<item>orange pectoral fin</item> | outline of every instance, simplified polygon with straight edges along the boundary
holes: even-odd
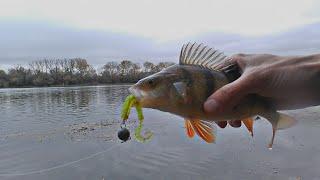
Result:
[[[200,137],[208,143],[214,143],[216,138],[215,133],[214,135],[215,131],[213,125],[214,124],[205,121],[199,120],[191,120],[188,122],[190,122],[193,128],[199,137]]]
[[[194,131],[191,123],[190,120],[185,120],[185,124],[186,132],[189,138],[193,138],[195,134],[195,132]]]
[[[254,120],[251,118],[245,118],[247,119],[243,119],[242,121],[247,128],[251,135],[252,137],[253,135],[253,124]]]

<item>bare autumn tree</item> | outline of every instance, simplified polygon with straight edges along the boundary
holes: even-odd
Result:
[[[82,58],[74,58],[72,59],[47,59],[32,61],[27,68],[22,66],[16,66],[8,70],[8,72],[0,70],[0,87],[13,87],[36,86],[54,86],[75,85],[88,84],[107,83],[133,83],[146,76],[159,71],[173,64],[169,62],[161,62],[157,64],[153,64],[152,62],[145,62],[142,67],[141,64],[133,62],[129,60],[124,60],[119,63],[115,61],[108,62],[102,67],[102,71],[98,74],[93,66],[89,64],[87,60]]]
[[[32,80],[31,78],[32,76],[31,71],[30,69],[26,69],[20,65],[15,66],[15,67],[8,70],[9,84],[9,86],[19,87],[26,86],[32,84]]]
[[[101,74],[102,78],[101,76],[102,82],[104,82],[113,83],[118,81],[119,69],[120,71],[119,66],[119,64],[117,62],[113,61],[107,63],[103,66],[103,70]]]
[[[43,61],[44,67],[44,72],[47,73],[48,73],[48,72],[50,68],[50,61],[48,59],[44,59]]]
[[[62,82],[63,76],[62,70],[60,68],[60,61],[62,60],[58,59],[56,60],[52,59],[51,61],[50,59],[50,71],[49,71],[53,79],[55,85],[56,84],[60,84]]]
[[[121,61],[119,66],[121,75],[127,75],[132,67],[133,63],[132,62],[127,60],[122,60],[124,61]]]
[[[157,71],[157,72],[162,70],[170,66],[174,65],[174,63],[172,62],[162,62],[158,63],[155,67],[155,71]]]
[[[74,59],[73,59],[75,63],[75,67],[77,71],[80,75],[84,75],[88,70],[90,65],[88,64],[86,59],[78,58]]]
[[[82,84],[84,81],[84,79],[87,74],[89,74],[90,66],[87,62],[87,60],[85,59],[80,58],[76,58],[71,60],[72,61],[75,63],[74,66],[77,74],[78,82],[79,80]],[[72,66],[69,67],[72,68]]]
[[[123,82],[129,82],[131,81],[131,77],[128,76],[130,71],[131,68],[132,70],[133,63],[131,61],[127,60],[122,60],[124,61],[121,61],[119,65],[120,75],[120,81]]]
[[[134,63],[133,65],[132,63],[132,68],[130,74],[134,75],[133,76],[133,78],[137,78],[141,71],[141,67],[139,63]]]
[[[0,88],[10,87],[9,86],[9,80],[8,76],[4,70],[0,70]]]
[[[144,71],[147,73],[153,72],[151,71],[154,70],[155,65],[151,62],[147,61],[143,63]]]

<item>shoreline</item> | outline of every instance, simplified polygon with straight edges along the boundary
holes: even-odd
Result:
[[[14,87],[1,87],[0,90],[5,89],[23,89],[40,88],[56,88],[73,87],[82,87],[99,86],[116,85],[131,85],[135,83],[108,83],[106,84],[83,84],[67,85],[62,85],[46,86],[30,86]]]

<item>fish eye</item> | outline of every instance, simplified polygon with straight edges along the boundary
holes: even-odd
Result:
[[[150,79],[149,81],[148,79],[148,84],[151,85],[155,84],[154,83],[154,80]]]

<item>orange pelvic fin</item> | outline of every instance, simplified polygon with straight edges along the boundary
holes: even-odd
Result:
[[[193,120],[186,120],[186,123],[187,133],[189,137],[193,137],[194,133],[194,132],[205,141],[208,143],[214,143],[216,139],[215,132],[215,130],[213,124],[205,121],[196,119],[191,119]],[[189,128],[193,130],[190,130],[191,133],[189,133]],[[190,124],[190,128],[189,126]]]
[[[187,134],[189,138],[193,138],[195,134],[195,132],[194,131],[191,123],[190,120],[185,120],[185,122],[186,134]]]
[[[252,118],[245,118],[247,119],[242,119],[242,121],[250,133],[252,137],[253,135],[253,127],[254,119]]]

